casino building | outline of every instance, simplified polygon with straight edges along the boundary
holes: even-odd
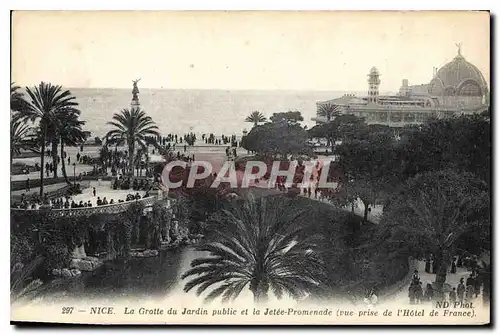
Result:
[[[365,118],[367,124],[384,124],[394,127],[398,127],[410,124],[420,124],[430,117],[442,118],[465,114],[481,113],[489,107],[489,96],[488,85],[479,69],[465,59],[461,53],[460,45],[458,45],[458,52],[452,61],[446,64],[439,69],[434,68],[432,80],[427,84],[415,85],[408,85],[408,79],[403,79],[398,94],[389,96],[379,95],[380,73],[374,66],[368,74],[368,95],[364,97],[357,97],[352,94],[347,94],[339,98],[327,101],[317,102],[317,115],[312,120],[319,124],[327,122],[327,118],[321,112],[325,104],[341,113],[350,114]]]

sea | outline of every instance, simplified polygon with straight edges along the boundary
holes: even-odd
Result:
[[[316,123],[310,119],[316,115],[316,102],[333,99],[352,92],[330,91],[303,91],[213,90],[171,89],[156,89],[140,88],[139,100],[142,107],[158,126],[162,134],[184,134],[192,131],[197,134],[232,135],[241,136],[244,130],[252,129],[252,124],[245,122],[245,118],[253,111],[261,111],[268,119],[273,113],[299,110],[304,118],[302,125],[310,127]],[[93,137],[97,136],[102,137],[112,128],[106,123],[111,120],[114,113],[119,113],[122,109],[129,108],[132,96],[131,89],[95,88],[70,88],[71,93],[77,98],[81,112],[81,119],[86,121],[85,130],[90,131]]]

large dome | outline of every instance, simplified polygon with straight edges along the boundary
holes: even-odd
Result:
[[[443,95],[448,96],[452,95],[465,96],[481,96],[487,93],[487,84],[481,72],[477,67],[465,60],[459,51],[458,55],[450,62],[440,68],[431,82],[429,86],[429,94],[438,96]]]

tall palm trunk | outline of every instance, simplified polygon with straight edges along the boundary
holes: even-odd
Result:
[[[51,151],[53,164],[54,169],[53,172],[53,178],[57,178],[57,169],[58,165],[57,156],[58,138],[56,135],[52,140],[52,147]]]
[[[331,144],[331,138],[328,133],[327,138],[327,146],[330,146]],[[330,123],[331,119],[331,117],[329,113],[326,114],[327,123]]]
[[[265,278],[265,272],[264,265],[262,261],[258,261],[254,270],[251,282],[250,283],[250,289],[254,296],[254,301],[257,303],[262,303],[268,301],[268,295],[269,285]],[[257,252],[258,256],[257,259],[263,260],[265,255],[265,251],[263,248],[259,248]]]
[[[62,173],[67,184],[70,185],[71,185],[71,182],[69,181],[65,167],[65,160],[63,159],[61,160],[62,168]],[[61,150],[60,148],[61,157],[63,157],[64,149],[64,144],[62,138],[61,139]]]
[[[440,247],[436,256],[437,256],[438,266],[439,264],[436,274],[436,283],[438,295],[441,298],[443,298],[443,290],[444,284],[446,280],[448,265],[450,263],[450,259],[448,251],[446,248]]]
[[[134,174],[134,168],[135,168],[133,163],[134,157],[134,144],[136,144],[132,141],[129,141],[129,173],[132,178]]]
[[[329,135],[331,148],[332,154],[333,155],[335,151],[335,141],[333,136],[331,135]]]
[[[268,295],[268,287],[260,280],[256,278],[255,278],[251,281],[250,285],[250,289],[252,292],[254,296],[254,302],[257,303],[263,303],[267,302],[269,298]]]
[[[47,131],[47,127],[45,124],[42,139],[40,155],[41,160],[40,171],[40,197],[43,198],[44,177],[44,172],[45,152],[45,144]]]

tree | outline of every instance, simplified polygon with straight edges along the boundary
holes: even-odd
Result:
[[[28,104],[25,99],[23,93],[18,91],[21,88],[13,83],[11,83],[10,90],[10,103],[11,115],[13,112],[15,113],[24,111],[28,108]]]
[[[436,285],[441,292],[446,279],[447,270],[455,251],[456,244],[460,237],[476,230],[489,230],[491,225],[490,220],[490,197],[486,183],[476,178],[472,173],[457,173],[451,170],[420,174],[406,182],[402,189],[392,197],[385,206],[382,221],[384,231],[390,232],[390,238],[393,242],[406,244],[411,246],[421,255],[432,252],[439,267],[436,274]]]
[[[250,122],[254,124],[254,128],[255,127],[260,123],[266,122],[266,118],[261,112],[255,111],[254,110],[245,120],[245,122]]]
[[[60,143],[60,153],[61,157],[64,157],[64,145],[71,146],[76,146],[84,142],[86,138],[86,134],[81,127],[85,124],[85,121],[81,121],[78,119],[79,115],[79,111],[74,110],[67,113],[60,113],[58,128],[58,131]],[[71,184],[68,178],[65,165],[65,160],[61,158],[62,168],[62,172],[65,180],[70,186]]]
[[[340,141],[344,142],[358,138],[370,131],[371,129],[366,126],[364,119],[351,114],[343,114],[335,117],[335,119],[329,122],[318,125],[308,130],[309,137],[326,138],[331,147],[333,153],[335,150],[336,142]]]
[[[491,171],[491,125],[490,120],[479,114],[448,119],[433,119],[420,126],[420,130],[409,132],[406,137],[404,147],[401,151],[404,164],[404,174],[406,178],[410,178],[420,173],[450,169],[473,173],[490,185]]]
[[[10,291],[11,303],[19,302],[25,299],[29,299],[35,297],[38,293],[39,288],[41,287],[43,283],[40,279],[34,279],[33,274],[39,266],[43,263],[44,259],[42,256],[38,256],[30,262],[25,266],[21,263],[17,263],[12,267],[11,272],[11,287]]]
[[[106,136],[109,143],[120,145],[127,143],[128,147],[129,162],[128,165],[130,175],[133,176],[134,168],[134,161],[135,147],[137,143],[142,148],[146,148],[146,136],[160,136],[158,128],[150,116],[147,116],[145,112],[139,108],[123,109],[120,113],[115,113],[113,116],[113,121],[107,123],[115,128],[109,131]]]
[[[335,117],[340,115],[339,108],[340,110],[340,106],[334,104],[328,103],[324,104],[320,104],[318,107],[318,115],[325,117],[328,123]]]
[[[49,130],[54,129],[54,125],[57,125],[59,116],[61,112],[76,112],[77,103],[69,90],[63,91],[61,86],[42,82],[39,85],[32,88],[26,88],[28,94],[31,100],[28,104],[28,108],[20,112],[25,119],[32,121],[39,121],[41,146],[40,155],[40,196],[43,197],[43,191],[45,147],[48,139]]]
[[[314,241],[306,236],[300,239],[296,238],[305,227],[306,211],[295,206],[293,201],[282,197],[265,197],[258,199],[251,196],[244,200],[236,201],[232,206],[213,217],[211,224],[213,228],[209,234],[205,243],[197,248],[197,250],[209,252],[211,256],[195,259],[191,264],[192,268],[184,273],[182,278],[197,276],[186,283],[184,289],[186,293],[198,285],[197,295],[200,295],[211,286],[216,285],[206,297],[209,301],[221,296],[223,301],[237,298],[244,288],[248,287],[252,293],[256,302],[267,301],[270,289],[280,300],[285,292],[295,299],[297,299],[314,290],[318,285],[316,273],[321,271],[322,264],[316,254]]]
[[[11,166],[13,161],[13,157],[20,154],[21,149],[29,149],[33,144],[33,135],[31,127],[22,120],[15,118],[11,120],[10,127],[10,160]]]
[[[107,172],[107,168],[112,158],[112,153],[108,147],[107,144],[99,149],[99,160],[101,164],[102,169]]]
[[[267,123],[254,128],[242,139],[241,146],[247,150],[274,157],[281,155],[285,158],[290,154],[301,155],[308,155],[312,153],[311,149],[307,144],[307,133],[299,124],[293,123],[289,124],[284,120],[280,122]]]
[[[339,198],[345,204],[352,204],[359,199],[364,203],[364,221],[367,222],[369,207],[376,204],[383,196],[396,188],[400,182],[400,163],[396,149],[397,142],[387,133],[376,133],[374,134],[365,134],[365,140],[346,141],[337,147],[336,153],[338,157],[337,161],[343,174],[339,185],[342,192],[332,194],[332,198]]]
[[[299,111],[289,111],[287,112],[273,113],[273,114],[270,118],[271,122],[278,122],[285,121],[290,124],[296,124],[301,121],[304,121],[304,119]]]

